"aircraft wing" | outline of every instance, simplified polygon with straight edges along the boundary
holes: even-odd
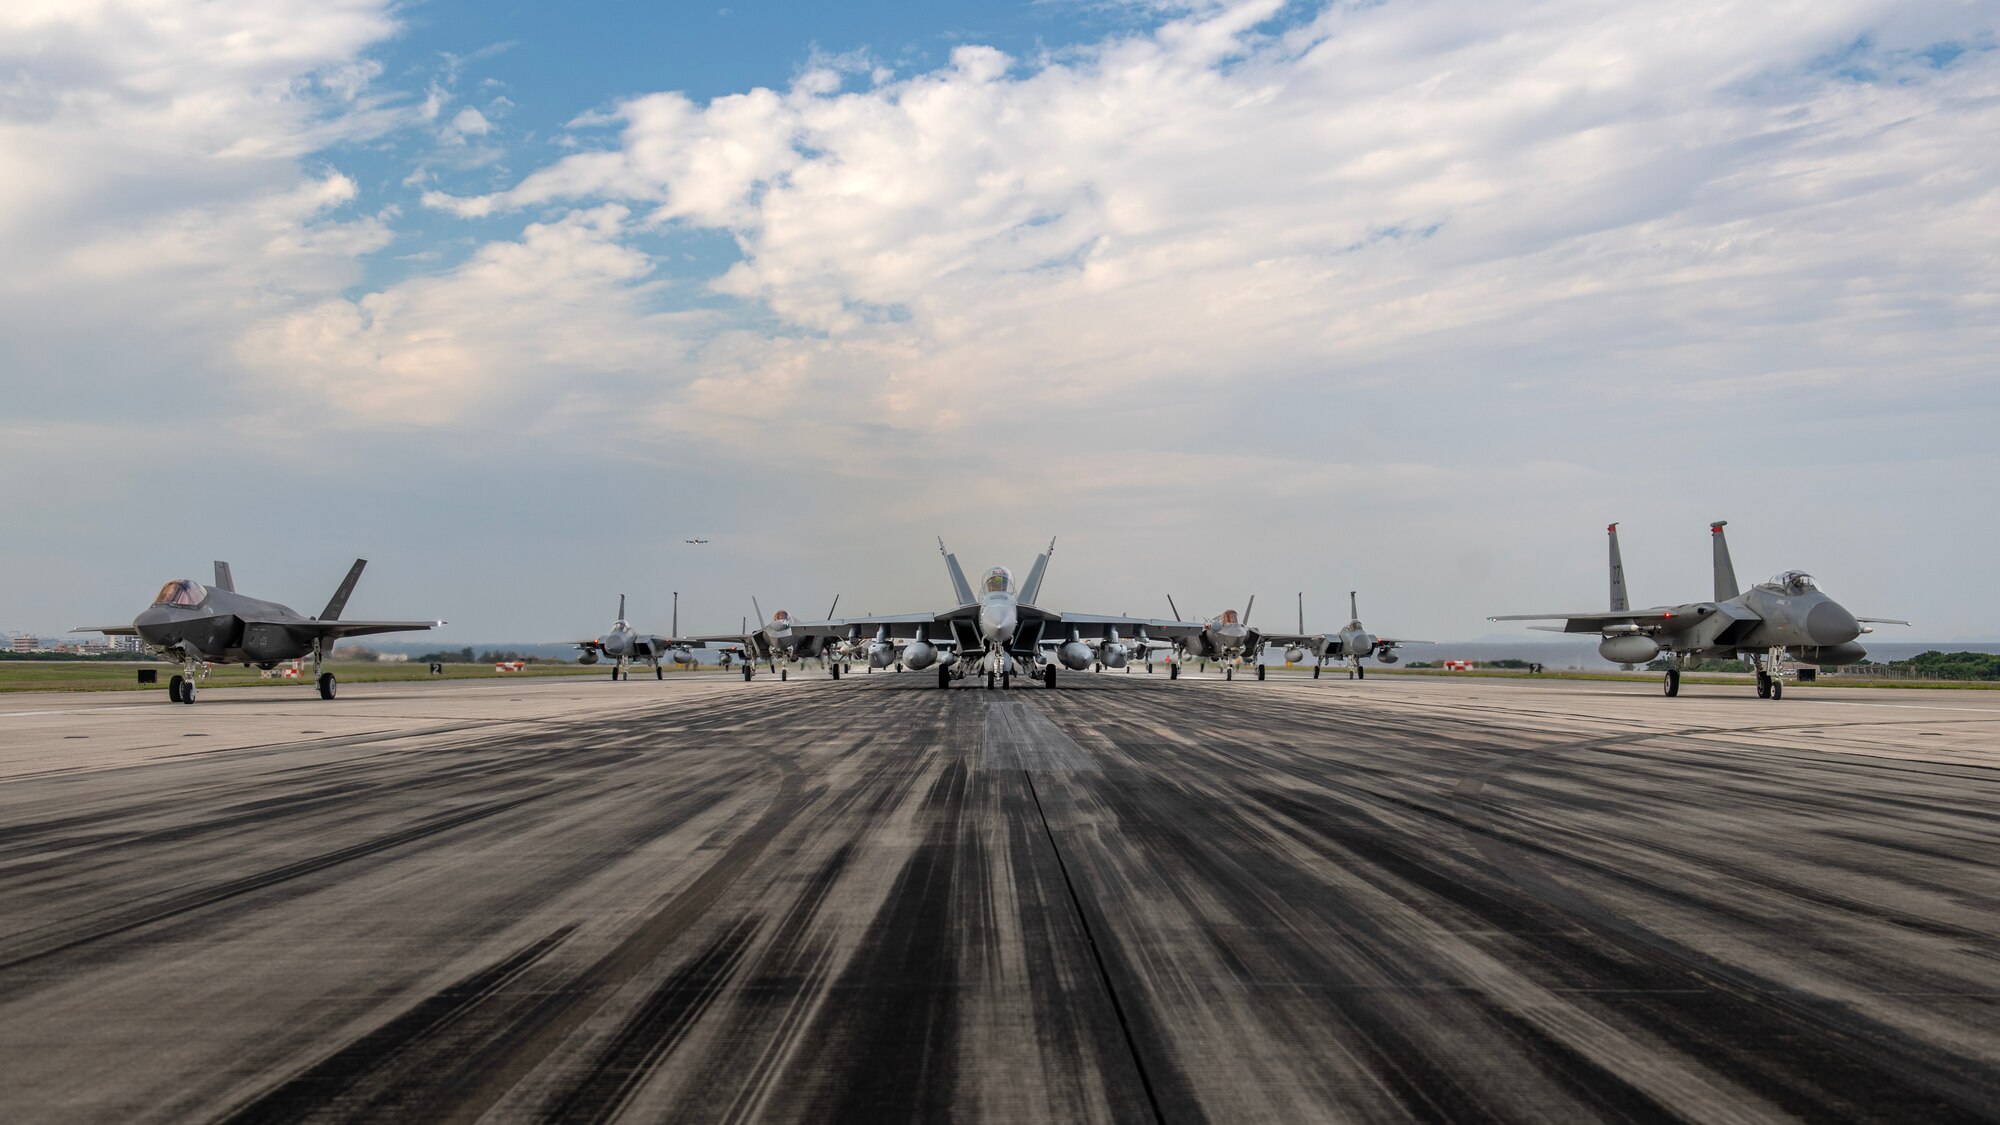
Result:
[[[90,626],[73,628],[70,632],[75,633],[81,633],[92,632],[115,636],[138,636],[136,628],[128,624],[116,626]]]
[[[1037,616],[1044,622],[1042,640],[1066,640],[1067,631],[1073,628],[1085,639],[1105,639],[1115,628],[1122,642],[1136,640],[1140,630],[1144,630],[1150,640],[1172,640],[1200,633],[1205,626],[1201,623],[1119,616],[1047,611],[1024,604],[1018,608],[1024,619]]]
[[[1438,643],[1428,640],[1404,639],[1395,638],[1377,637],[1377,646],[1424,645],[1432,645]]]
[[[976,606],[967,606],[940,614],[926,613],[880,615],[810,622],[794,622],[793,632],[809,636],[832,637],[844,636],[852,629],[858,629],[866,635],[883,626],[913,628],[920,625],[947,628],[951,621],[962,616],[968,617],[977,614]]]
[[[1886,624],[1906,626],[1910,626],[1911,622],[1904,620],[1867,617],[1859,617],[1855,620],[1865,624]]]
[[[310,632],[324,638],[333,639],[406,631],[421,631],[436,628],[447,623],[440,620],[416,621],[374,621],[337,619],[333,620],[285,620],[269,622],[294,632]]]
[[[1560,620],[1565,622],[1563,628],[1543,630],[1570,633],[1601,633],[1608,628],[1624,625],[1636,626],[1640,631],[1651,632],[1669,628],[1680,615],[1670,610],[1620,611],[1593,611],[1578,613],[1555,613],[1494,616],[1487,618],[1492,621],[1523,621]],[[1757,620],[1756,615],[1743,608],[1739,613],[1731,614],[1739,620]],[[1404,643],[1428,643],[1424,642],[1399,642]]]

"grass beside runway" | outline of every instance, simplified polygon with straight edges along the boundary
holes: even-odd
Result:
[[[164,690],[169,677],[179,673],[179,666],[157,662],[108,662],[0,661],[0,692]],[[527,677],[574,676],[609,677],[609,664],[590,666],[554,663],[528,664],[519,672],[496,672],[491,664],[444,664],[442,674],[431,674],[426,664],[331,661],[324,666],[343,684],[448,680],[496,680]],[[214,665],[201,684],[204,688],[260,686],[311,687],[310,673],[293,679],[265,675],[260,669],[231,665]],[[667,676],[711,675],[719,670],[712,666],[680,670],[668,666]],[[157,669],[158,684],[138,684],[136,672],[142,668]],[[628,668],[635,678],[652,678],[652,668]]]

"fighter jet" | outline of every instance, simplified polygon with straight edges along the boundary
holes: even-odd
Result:
[[[332,700],[336,694],[336,678],[321,665],[340,638],[403,631],[426,630],[446,624],[442,621],[344,621],[339,619],[367,562],[358,558],[319,616],[310,619],[281,604],[237,594],[228,562],[216,561],[214,582],[209,588],[189,579],[173,579],[162,587],[151,606],[139,614],[129,626],[80,627],[72,631],[139,637],[151,650],[183,664],[183,674],[172,676],[168,688],[171,700],[189,705],[195,702],[198,679],[205,677],[209,663],[239,663],[269,670],[281,662],[312,656],[315,681],[322,699]]]
[[[1049,611],[1035,605],[1054,544],[1036,559],[1025,582],[1017,587],[1011,570],[997,566],[986,571],[976,593],[955,559],[940,540],[939,546],[958,606],[943,612],[874,616],[802,624],[799,630],[814,635],[855,638],[873,635],[878,646],[899,647],[901,664],[916,671],[937,667],[939,688],[950,688],[952,680],[983,673],[987,687],[1010,687],[1014,674],[1025,669],[1037,675],[1053,689],[1058,666],[1081,672],[1096,659],[1116,669],[1130,657],[1127,639],[1143,647],[1161,640],[1172,642],[1196,629],[1190,623]]]
[[[756,663],[762,661],[782,680],[788,679],[788,671],[808,659],[818,659],[827,667],[835,680],[839,677],[843,663],[828,633],[799,631],[798,624],[788,611],[781,609],[756,630],[734,635],[713,635],[687,638],[687,643],[721,647],[725,656],[741,657],[743,677],[747,682],[753,678]],[[754,595],[751,600],[760,622],[766,621]],[[837,609],[838,595],[833,604]],[[778,667],[781,660],[786,668]]]
[[[1352,679],[1366,678],[1361,659],[1372,656],[1383,664],[1394,664],[1399,660],[1394,650],[1400,645],[1434,643],[1420,640],[1387,638],[1368,633],[1359,619],[1356,592],[1350,591],[1350,621],[1344,629],[1336,633],[1309,634],[1305,632],[1302,591],[1299,596],[1299,634],[1262,634],[1263,643],[1286,646],[1285,660],[1289,663],[1302,663],[1309,654],[1313,657],[1313,678],[1319,678],[1324,664],[1331,659],[1345,661]],[[1264,667],[1258,666],[1258,679],[1264,679]]]
[[[1646,663],[1665,651],[1673,662],[1664,675],[1664,695],[1677,697],[1682,671],[1701,658],[1740,658],[1753,665],[1759,698],[1782,698],[1785,655],[1812,665],[1858,663],[1867,653],[1854,639],[1871,631],[1870,624],[1908,625],[1908,621],[1855,616],[1820,590],[1810,574],[1788,569],[1744,592],[1739,589],[1724,533],[1725,521],[1712,522],[1714,600],[1638,610],[1630,610],[1617,534],[1618,523],[1609,524],[1610,610],[1602,612],[1495,616],[1489,620],[1563,620],[1562,627],[1532,627],[1556,632],[1601,634],[1600,653],[1607,660],[1624,664]]]
[[[1225,668],[1225,679],[1232,679],[1235,666],[1246,656],[1254,656],[1262,647],[1261,635],[1249,628],[1248,620],[1255,601],[1252,594],[1240,616],[1233,608],[1205,621],[1186,623],[1194,627],[1177,644],[1179,655],[1170,667],[1170,678],[1177,678],[1183,661],[1216,662]],[[1180,617],[1177,607],[1169,594],[1168,600],[1178,622]],[[1258,679],[1264,678],[1263,667],[1258,665]]]
[[[570,642],[583,651],[578,663],[586,665],[596,664],[602,657],[612,659],[612,680],[629,679],[626,662],[649,662],[654,667],[657,679],[664,679],[663,660],[670,660],[678,665],[693,665],[695,661],[691,648],[692,641],[635,632],[626,619],[626,595],[620,593],[617,618],[605,634],[595,639]],[[677,634],[677,591],[674,595],[673,625]]]

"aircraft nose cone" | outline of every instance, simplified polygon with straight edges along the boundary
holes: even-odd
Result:
[[[1806,622],[1806,631],[1816,645],[1825,646],[1840,645],[1853,640],[1860,635],[1861,625],[1844,607],[1828,600],[1813,608],[1808,615]]]

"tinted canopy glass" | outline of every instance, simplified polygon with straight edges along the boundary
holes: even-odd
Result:
[[[199,584],[189,579],[174,579],[165,584],[156,597],[154,605],[197,607],[206,598],[206,590]]]
[[[1013,580],[1010,572],[1005,567],[994,567],[986,573],[984,581],[984,590],[988,593],[1007,593],[1013,590]]]
[[[1788,594],[1803,594],[1812,592],[1817,589],[1816,581],[1808,574],[1798,571],[1786,571],[1772,578],[1768,584],[1778,588]]]

